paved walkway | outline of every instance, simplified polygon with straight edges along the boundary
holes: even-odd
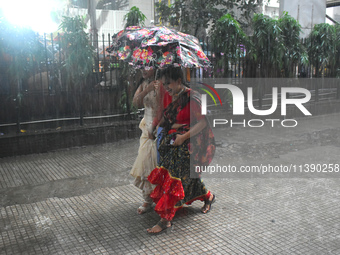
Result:
[[[141,192],[132,185],[132,179],[127,175],[137,154],[138,140],[135,139],[117,143],[71,149],[42,154],[5,158],[0,159],[0,254],[340,254],[340,173],[330,175],[320,176],[315,172],[303,172],[300,176],[285,172],[266,174],[245,173],[241,174],[204,174],[204,182],[216,194],[217,200],[209,214],[203,215],[200,211],[202,203],[198,202],[178,212],[174,220],[174,226],[171,232],[156,236],[149,236],[145,230],[159,220],[155,211],[142,215],[137,215],[136,210],[141,200]],[[340,114],[299,119],[299,124],[294,130],[282,128],[222,128],[215,130],[218,144],[216,155],[212,165],[231,165],[236,167],[263,164],[281,165],[326,164],[328,169],[330,164],[340,164]]]

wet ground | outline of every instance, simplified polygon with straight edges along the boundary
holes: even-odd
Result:
[[[56,162],[56,171],[61,168],[66,171],[78,164],[79,174],[65,178],[53,178],[47,182],[42,182],[37,180],[37,184],[21,185],[1,189],[3,206],[40,201],[52,197],[67,197],[87,194],[96,189],[108,187],[116,187],[132,183],[132,178],[127,174],[136,155],[138,148],[137,138],[123,141],[101,145],[67,149],[55,152],[58,158],[54,158],[53,162],[49,162],[42,164],[51,168]],[[281,165],[284,158],[293,155],[306,154],[305,157],[316,152],[323,159],[338,160],[337,155],[340,155],[340,122],[338,127],[334,126],[324,129],[305,129],[301,131],[282,129],[277,137],[277,130],[263,130],[239,127],[214,129],[217,145],[215,158],[212,164],[229,165],[256,165],[267,162],[273,165]],[[14,165],[21,161],[33,161],[38,155],[29,155],[20,157],[6,158]],[[79,157],[80,152],[84,159],[78,160],[71,165],[63,164],[63,159],[67,157],[67,162],[71,162],[70,156]],[[214,174],[210,176],[206,177],[250,177],[245,175]],[[298,156],[298,162],[295,158],[293,164],[298,165],[314,162],[312,157],[309,161],[300,161],[304,158]],[[323,123],[332,120],[339,121],[332,115],[317,118],[319,123],[323,117]],[[118,163],[121,159],[116,157],[124,151],[129,153],[124,158],[125,163]],[[53,153],[39,154],[38,158],[49,158]],[[325,150],[331,150],[335,147],[334,152],[325,153]],[[95,171],[88,172],[88,170],[95,167]],[[306,125],[304,119],[300,125]],[[20,185],[21,180],[16,180]]]
[[[227,127],[214,130],[218,147],[212,165],[234,166],[239,170],[241,166],[297,166],[326,165],[328,172],[309,171],[260,173],[203,173],[205,184],[216,194],[217,200],[211,213],[203,216],[200,212],[201,203],[197,202],[178,213],[174,220],[173,232],[155,237],[147,235],[145,229],[156,223],[159,218],[154,211],[141,216],[135,212],[141,202],[141,192],[132,185],[133,180],[128,174],[136,156],[139,143],[138,139],[132,139],[95,146],[81,147],[40,154],[4,158],[0,159],[0,192],[1,196],[0,219],[0,254],[174,254],[181,253],[204,254],[340,254],[340,230],[339,226],[340,204],[340,172],[334,171],[334,166],[340,163],[340,113],[301,119],[295,129],[279,128],[233,128]],[[331,165],[334,172],[329,172]]]

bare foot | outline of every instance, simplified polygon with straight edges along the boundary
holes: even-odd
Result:
[[[161,231],[166,229],[170,227],[171,227],[171,222],[164,219],[161,219],[156,225],[149,229],[147,229],[147,232],[150,233],[154,234],[157,233],[161,232]]]
[[[151,204],[144,202],[143,205],[138,208],[137,211],[138,214],[142,214],[146,212],[151,208]]]
[[[211,205],[214,201],[214,195],[212,194],[210,194],[209,199],[208,201],[205,201],[205,203],[201,210],[203,214],[204,213],[205,214],[209,212],[211,208]]]

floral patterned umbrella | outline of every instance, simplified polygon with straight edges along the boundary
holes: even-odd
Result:
[[[211,63],[203,51],[196,37],[165,27],[129,27],[112,36],[112,46],[107,51],[132,65],[136,68],[143,68],[147,67],[154,68],[165,68],[169,66],[179,66],[191,68],[198,67],[211,67]]]

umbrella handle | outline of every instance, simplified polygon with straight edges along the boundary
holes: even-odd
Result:
[[[154,80],[158,79],[157,78],[158,73],[158,69],[157,67],[155,74]],[[154,87],[154,97],[156,97],[156,90]]]
[[[158,74],[159,69],[157,67],[155,74],[155,80],[157,80]]]

